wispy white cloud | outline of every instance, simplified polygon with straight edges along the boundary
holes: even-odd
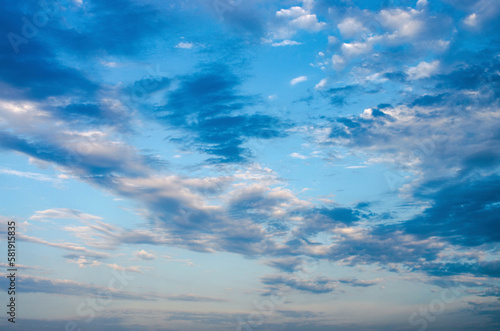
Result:
[[[272,43],[273,48],[274,47],[291,46],[295,45],[299,45],[302,43],[295,41],[286,39],[280,42],[276,42]]]
[[[193,43],[187,42],[180,42],[174,47],[184,49],[190,49],[194,47],[195,45]]]
[[[55,208],[53,209],[49,209],[41,211],[36,211],[34,215],[33,215],[28,219],[35,220],[61,219],[66,219],[68,220],[73,219],[90,221],[88,220],[101,220],[101,217],[100,217],[85,213],[83,213],[77,210],[65,208]]]
[[[141,251],[137,251],[135,254],[136,257],[142,260],[153,260],[155,259],[155,255],[144,250],[139,250]]]
[[[299,153],[293,152],[295,153],[291,153],[290,155],[292,158],[303,159],[307,159],[308,157],[303,155]]]
[[[304,3],[304,7],[296,6],[286,9],[282,9],[276,12],[275,15],[278,21],[275,25],[270,34],[273,39],[287,39],[295,35],[298,30],[304,30],[310,32],[317,32],[323,29],[327,26],[327,22],[320,22],[315,14],[311,12],[314,6],[314,2],[310,2]]]
[[[107,264],[105,265],[114,270],[120,271],[133,272],[140,273],[144,273],[144,271],[150,271],[155,269],[151,267],[139,266],[130,266],[126,267],[118,265],[115,263],[111,264]]]
[[[293,78],[290,82],[290,83],[292,86],[297,84],[303,82],[307,81],[307,76],[298,76],[300,77]]]
[[[417,65],[418,66],[408,68],[406,72],[409,77],[409,79],[414,80],[431,77],[434,74],[438,72],[440,64],[439,60],[435,60],[435,61],[428,63],[430,62],[422,62]]]
[[[32,179],[39,181],[54,181],[58,179],[51,176],[39,173],[27,172],[23,171],[19,171],[11,169],[0,167],[0,174],[12,175],[15,176]]]
[[[22,234],[19,234],[18,237],[21,240],[34,243],[45,245],[51,247],[59,248],[70,251],[74,252],[79,256],[86,256],[99,259],[110,257],[110,254],[92,250],[90,250],[83,246],[79,244],[67,242],[53,242],[42,239],[35,237]]]
[[[315,85],[315,89],[320,90],[325,88],[328,82],[328,79],[326,78],[323,79],[319,81],[321,82],[319,82]]]
[[[359,33],[366,32],[367,30],[356,18],[348,17],[341,22],[337,26],[343,37],[348,37],[346,38],[352,37]]]
[[[478,18],[476,14],[477,13],[472,13],[464,19],[464,23],[472,27],[476,27],[478,24]]]

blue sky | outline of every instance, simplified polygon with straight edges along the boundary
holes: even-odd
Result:
[[[5,312],[0,327],[7,330],[411,330],[497,330],[500,326],[499,282],[500,148],[500,2],[493,0],[283,1],[237,0],[133,1],[49,1],[5,4],[1,13],[0,70],[0,210],[3,274],[6,270],[7,222],[16,220],[18,265],[17,324],[8,323]],[[7,291],[1,290],[1,301],[8,302]],[[2,289],[8,287],[7,278],[1,278]]]

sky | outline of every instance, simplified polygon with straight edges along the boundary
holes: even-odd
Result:
[[[500,330],[500,230],[500,2],[496,0],[306,0],[302,1],[198,0],[159,1],[155,0],[44,0],[2,3],[0,14],[0,248],[2,330],[210,330],[314,331],[335,330]],[[16,323],[8,322],[7,238],[9,221],[16,223]]]

